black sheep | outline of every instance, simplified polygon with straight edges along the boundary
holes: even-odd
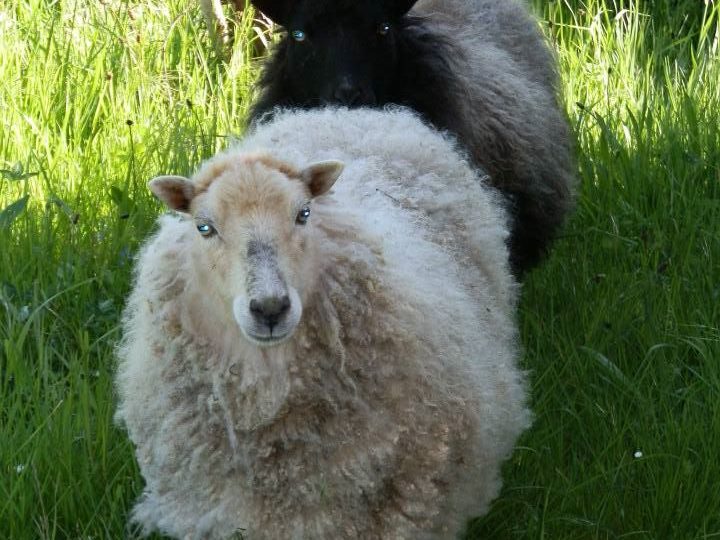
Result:
[[[513,0],[319,0],[254,0],[254,5],[287,30],[267,62],[260,81],[261,93],[251,112],[252,121],[260,121],[276,107],[315,107],[337,103],[353,107],[398,104],[414,108],[436,127],[453,132],[477,164],[490,174],[492,184],[505,194],[513,221],[510,243],[511,261],[516,274],[521,274],[539,262],[572,207],[575,178],[568,126],[556,94],[557,78],[554,59],[536,24],[523,5]]]

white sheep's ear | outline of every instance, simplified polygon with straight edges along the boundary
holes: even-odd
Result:
[[[190,204],[195,195],[194,184],[187,178],[180,176],[159,176],[148,182],[148,187],[155,196],[166,204],[170,209],[182,212],[189,212]]]
[[[330,160],[313,163],[301,171],[301,179],[308,187],[313,197],[319,196],[330,190],[341,174],[344,168],[344,163],[336,160]]]

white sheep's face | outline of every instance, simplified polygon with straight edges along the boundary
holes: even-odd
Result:
[[[342,162],[332,161],[316,163],[300,171],[265,155],[250,154],[241,156],[222,155],[207,163],[191,181],[183,177],[165,176],[156,178],[149,183],[150,190],[171,208],[192,215],[197,233],[190,245],[194,287],[211,301],[212,309],[226,310],[249,341],[259,346],[271,346],[281,343],[291,337],[301,318],[303,301],[317,278],[313,239],[312,199],[327,192],[338,178],[343,168]]]

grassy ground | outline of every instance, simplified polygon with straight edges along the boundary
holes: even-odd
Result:
[[[719,6],[698,1],[609,4],[602,0],[538,2],[536,6],[559,53],[569,116],[577,134],[582,190],[577,212],[548,262],[527,280],[521,311],[525,364],[531,374],[536,421],[505,468],[506,488],[488,516],[473,523],[468,538],[603,538],[682,539],[720,538],[720,94]],[[145,181],[158,173],[188,173],[240,131],[255,71],[247,61],[249,46],[240,44],[229,66],[214,55],[194,2],[124,0],[48,2],[44,0],[6,0],[0,6],[0,537],[9,539],[124,538],[127,512],[142,486],[128,441],[113,424],[113,345],[118,337],[118,318],[128,289],[132,255],[160,209],[145,190]],[[250,20],[243,21],[237,39],[253,34]]]

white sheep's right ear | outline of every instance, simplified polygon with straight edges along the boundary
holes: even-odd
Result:
[[[313,198],[319,196],[330,190],[341,174],[344,168],[344,163],[336,160],[330,160],[313,163],[301,171],[301,179],[308,187]]]
[[[148,182],[148,187],[155,196],[166,204],[170,209],[185,213],[189,212],[190,204],[195,195],[195,190],[193,182],[187,178],[180,176],[159,176]]]

